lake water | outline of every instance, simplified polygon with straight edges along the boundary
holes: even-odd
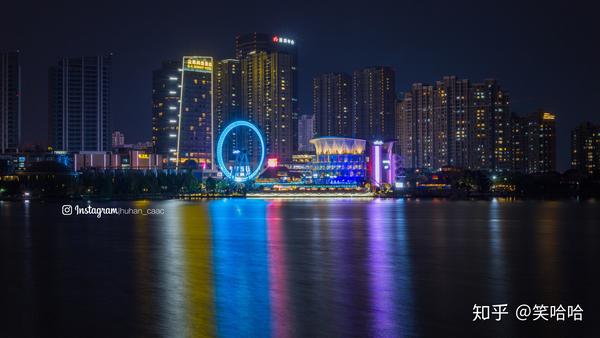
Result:
[[[213,201],[91,202],[93,207],[160,209],[164,214],[142,215],[62,215],[60,204],[33,202],[0,202],[0,336],[121,337],[207,337],[451,337],[520,336],[558,337],[567,336],[600,337],[600,204],[596,202],[538,201],[356,200],[275,200],[230,199]],[[517,320],[514,312],[520,304],[579,305],[583,308],[583,321]],[[509,313],[500,320],[473,321],[473,305],[506,304]]]

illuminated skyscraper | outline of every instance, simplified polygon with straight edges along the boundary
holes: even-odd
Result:
[[[215,72],[215,125],[216,135],[219,135],[225,126],[236,120],[243,119],[241,108],[241,72],[239,60],[233,59],[225,59],[216,63]]]
[[[215,102],[214,106],[215,128],[215,139],[219,136],[225,127],[232,122],[247,118],[242,115],[241,104],[242,99],[241,92],[241,70],[239,60],[233,59],[225,59],[215,63],[214,77],[215,81],[214,87],[215,89],[214,96]],[[233,129],[230,141],[224,145],[225,150],[223,155],[226,162],[233,160],[233,152],[241,147],[245,147],[240,144],[243,140],[243,135],[239,134],[238,129]]]
[[[528,157],[528,126],[529,118],[519,116],[513,113],[511,116],[511,153],[512,163],[511,167],[512,171],[516,172],[527,173]]]
[[[527,133],[528,137],[528,153],[527,157],[528,161],[527,168],[527,173],[544,173],[556,171],[556,125],[555,121],[556,115],[550,112],[545,112],[540,110],[530,115],[528,119]]]
[[[21,135],[21,80],[19,52],[8,52],[6,53],[0,53],[0,153],[13,153],[18,151]]]
[[[236,57],[240,62],[241,69],[242,111],[250,121],[258,125],[265,135],[267,144],[267,153],[271,156],[278,157],[281,163],[291,163],[292,155],[297,149],[297,120],[298,116],[297,81],[297,52],[295,40],[288,37],[256,33],[241,35],[236,38]],[[248,150],[251,156],[255,150],[252,141]]]
[[[380,66],[355,71],[353,74],[352,87],[352,97],[353,137],[369,140],[385,140],[394,138],[395,108],[396,93],[395,92],[395,74],[393,68]]]
[[[469,108],[470,120],[470,167],[474,169],[498,171],[507,170],[511,170],[512,166],[511,143],[511,117],[509,105],[509,94],[499,86],[495,80],[489,79],[482,83],[474,84],[470,90]]]
[[[352,76],[342,73],[329,73],[317,76],[313,80],[313,113],[316,123],[316,135],[320,137],[325,136],[335,136],[352,137],[352,109],[351,105],[352,101]]]
[[[153,131],[152,141],[156,152],[167,157],[170,166],[174,167],[194,165],[208,170],[212,169],[214,155],[213,144],[213,92],[212,88],[213,78],[213,62],[212,57],[197,56],[186,56],[180,61],[165,61],[160,69],[153,71]]]
[[[508,94],[499,87],[495,80],[487,80],[482,83],[471,85],[467,79],[459,79],[454,76],[447,76],[433,86],[416,83],[397,105],[396,110],[397,121],[396,136],[405,167],[427,168],[437,170],[447,165],[478,170],[512,170],[511,146],[511,121]]]
[[[434,90],[433,86],[425,85],[418,83],[412,85],[411,91],[406,93],[403,100],[398,105],[398,110],[397,114],[401,127],[397,128],[399,141],[400,154],[403,158],[404,167],[409,168],[420,168],[433,169],[434,165],[433,138],[434,140],[433,125],[433,100]]]
[[[571,168],[584,173],[594,174],[600,172],[600,126],[586,122],[576,127],[571,133]]]
[[[398,142],[396,146],[398,154],[402,157],[402,165],[406,168],[416,168],[416,151],[415,153],[416,141],[416,118],[414,114],[412,106],[413,98],[412,93],[406,93],[402,99],[397,101],[395,106],[396,112],[396,138]]]
[[[160,69],[153,71],[152,77],[152,109],[153,113],[152,118],[152,139],[154,150],[157,154],[163,155],[168,162],[168,166],[175,167],[176,161],[178,124],[179,118],[179,101],[181,90],[181,61],[164,61]]]
[[[454,76],[446,76],[441,81],[437,81],[434,89],[433,104],[433,157],[434,161],[433,165],[435,169],[439,169],[446,165],[450,165],[460,167],[468,167],[469,151],[468,137],[469,117],[468,111],[469,97],[469,81],[465,79],[458,79]]]
[[[110,118],[111,112],[110,102],[111,92],[111,71],[112,61],[110,56],[80,57],[64,58],[60,60],[56,66],[50,69],[49,94],[50,103],[49,108],[49,141],[54,150],[79,151],[109,151],[111,144]]]
[[[212,170],[214,161],[213,116],[213,58],[205,56],[184,56],[182,61],[181,84],[181,91],[179,101],[179,116],[177,134],[177,166],[188,166],[194,163],[203,169]]]

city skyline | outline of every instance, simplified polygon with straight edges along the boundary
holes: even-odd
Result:
[[[445,166],[479,170],[512,171],[531,173],[556,171],[556,114],[541,109],[526,115],[515,114],[510,108],[510,94],[491,78],[477,83],[447,75],[433,84],[414,83],[409,93],[396,90],[394,69],[386,66],[373,66],[352,71],[352,76],[346,73],[321,73],[313,79],[312,114],[301,114],[302,119],[311,118],[311,133],[306,125],[298,125],[296,84],[297,56],[294,40],[271,34],[253,32],[236,36],[235,59],[213,60],[213,56],[183,56],[183,62],[167,60],[152,73],[152,148],[175,167],[192,159],[204,169],[214,170],[214,138],[220,133],[223,124],[238,119],[248,119],[258,124],[265,134],[269,154],[289,163],[293,154],[307,150],[304,144],[313,136],[355,137],[366,140],[396,140],[396,152],[401,156],[404,167],[439,170]],[[116,128],[110,124],[110,109],[112,52],[109,56],[63,57],[49,72],[48,146],[56,150],[79,151],[105,151],[109,149],[106,138]],[[13,55],[19,66],[19,51],[3,55]],[[20,91],[16,91],[16,97],[20,103]],[[5,68],[3,77],[11,74]],[[303,141],[297,138],[303,132]]]
[[[590,2],[474,1],[411,0],[335,1],[38,1],[20,0],[1,3],[0,38],[0,294],[0,337],[446,337],[600,337],[600,293],[592,281],[600,279],[600,206],[600,114],[596,101],[600,86],[600,49],[595,26],[598,6]]]
[[[78,19],[69,25],[83,28],[76,32],[68,25],[59,23],[42,32],[37,28],[48,20],[20,9],[22,4],[7,4],[19,14],[2,23],[19,29],[1,29],[2,50],[21,50],[23,78],[23,139],[25,143],[43,142],[46,134],[45,118],[47,95],[45,76],[47,67],[63,56],[114,54],[115,92],[113,96],[113,129],[123,130],[133,141],[150,140],[151,121],[142,119],[151,115],[150,73],[163,60],[176,59],[182,55],[212,55],[218,59],[232,57],[233,39],[237,34],[252,31],[280,32],[294,38],[299,44],[299,110],[303,114],[311,112],[311,80],[317,74],[327,72],[347,72],[375,65],[389,65],[395,69],[397,91],[407,92],[413,82],[431,83],[447,75],[471,79],[496,78],[511,94],[512,110],[524,116],[540,108],[557,113],[558,170],[566,170],[569,164],[570,130],[583,121],[597,122],[592,96],[599,86],[591,81],[598,73],[598,66],[592,62],[598,54],[598,48],[584,42],[593,36],[585,19],[590,12],[583,6],[572,9],[563,4],[547,4],[540,6],[507,2],[502,5],[488,4],[479,9],[465,4],[442,4],[434,5],[377,3],[374,7],[384,11],[382,21],[371,15],[343,11],[342,19],[333,19],[335,4],[327,5],[318,10],[302,6],[279,16],[271,16],[257,8],[248,13],[248,8],[241,6],[232,9],[230,18],[236,22],[218,29],[202,29],[222,20],[217,16],[201,24],[182,25],[162,33],[148,24],[161,12],[153,2],[141,9],[131,4],[118,9],[111,3],[99,5],[98,11],[111,17],[114,22],[132,20],[123,28],[109,27],[104,31],[94,31],[94,39],[85,38],[88,32],[101,22],[99,16],[91,21],[79,20],[82,9],[71,9],[65,13],[47,4],[41,5],[49,17],[72,15]],[[472,18],[469,25],[449,27],[447,34],[438,37],[435,33],[441,25],[435,21],[447,13],[459,13],[462,18]],[[425,10],[428,19],[417,33],[414,24],[420,16],[413,18],[408,14]],[[564,11],[579,12],[579,20],[570,19],[575,14],[562,19]],[[326,29],[337,22],[343,23],[333,31]],[[73,33],[66,40],[60,37],[65,31]],[[305,23],[306,16],[312,18],[310,26]],[[511,15],[511,25],[503,23]],[[214,10],[225,9],[213,4]],[[495,39],[482,39],[491,34]]]

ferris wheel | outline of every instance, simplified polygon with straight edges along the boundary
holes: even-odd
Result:
[[[246,182],[255,179],[261,172],[264,165],[266,154],[266,146],[264,138],[259,129],[252,123],[245,121],[236,121],[225,127],[219,137],[216,152],[218,166],[225,177],[236,182]],[[240,142],[233,142],[234,137],[238,138],[241,136],[245,139]],[[253,142],[251,147],[247,146],[251,143],[249,140],[258,140],[258,142]],[[226,164],[225,158],[229,159]]]

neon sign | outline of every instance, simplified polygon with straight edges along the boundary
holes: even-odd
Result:
[[[294,45],[295,43],[296,42],[292,39],[284,37],[274,36],[272,39],[273,42],[276,43],[280,43]]]
[[[194,71],[211,72],[213,68],[213,64],[212,57],[192,56],[188,57],[184,57],[184,70]]]

